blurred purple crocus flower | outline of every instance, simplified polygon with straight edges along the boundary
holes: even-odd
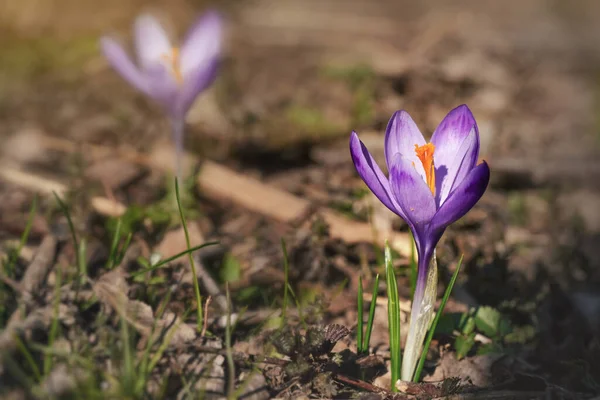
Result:
[[[388,124],[385,137],[385,157],[390,177],[385,176],[355,132],[351,133],[350,144],[351,155],[357,171],[369,188],[381,202],[408,223],[414,237],[418,256],[418,274],[412,306],[410,325],[402,368],[402,380],[411,380],[425,333],[429,326],[430,318],[422,317],[427,313],[432,316],[432,304],[427,300],[428,282],[431,278],[431,268],[437,268],[435,261],[435,247],[448,226],[462,217],[476,204],[486,190],[490,175],[489,167],[485,161],[477,165],[479,154],[479,131],[474,117],[466,105],[462,105],[449,112],[434,132],[430,144],[426,141],[413,120],[406,111],[397,111]],[[424,332],[411,332],[420,317],[426,320],[419,329]],[[414,357],[407,359],[407,352],[412,345]],[[437,281],[437,271],[433,280]]]
[[[136,20],[134,26],[134,41],[137,58],[137,65],[118,42],[114,39],[106,36],[101,38],[101,48],[108,61],[122,77],[136,88],[158,102],[166,111],[173,124],[177,156],[181,156],[183,143],[183,128],[185,116],[191,107],[196,97],[214,81],[219,62],[222,34],[222,24],[220,16],[215,11],[210,11],[201,17],[190,29],[181,47],[173,46],[167,34],[156,18],[148,14],[142,14]]]

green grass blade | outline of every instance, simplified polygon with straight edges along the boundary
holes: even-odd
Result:
[[[16,333],[13,337],[17,348],[22,355],[29,366],[35,378],[36,382],[41,382],[42,378],[40,371],[31,353],[27,348],[19,336]]]
[[[86,261],[87,243],[85,238],[81,238],[78,248],[77,259],[77,263],[79,270],[79,279],[80,285],[84,284],[87,278],[87,265]]]
[[[371,303],[370,306],[368,319],[367,324],[366,334],[364,338],[363,347],[363,351],[368,352],[370,345],[370,340],[373,327],[376,305],[378,295],[378,291],[380,275],[378,273],[375,278],[375,281],[373,286]]]
[[[122,219],[118,217],[116,226],[115,231],[111,245],[108,262],[107,269],[112,269],[117,265],[117,261],[118,245],[121,237]]]
[[[67,219],[68,224],[70,232],[72,236],[75,252],[78,257],[80,253],[79,248],[79,244],[76,233],[74,225],[72,221],[70,213],[67,206],[64,202],[58,195],[55,191],[53,194],[61,210]],[[80,271],[82,266],[79,266]],[[79,258],[77,261],[79,262]]]
[[[203,321],[203,313],[202,300],[198,281],[198,277],[196,272],[195,263],[191,252],[189,252],[188,255],[189,260],[192,271],[192,275],[197,308],[197,331],[200,332],[202,331]],[[184,215],[180,197],[178,180],[176,177],[175,182],[175,191],[178,208],[181,221],[184,231],[186,243],[186,246],[189,250],[191,246],[189,235]]]
[[[363,353],[364,349],[363,342],[363,285],[362,278],[363,277],[359,276],[359,281],[357,301],[357,352],[359,355]]]
[[[292,287],[288,283],[288,290],[291,296],[295,303],[296,307],[298,311],[298,316],[300,320],[301,323],[306,330],[307,327],[306,320],[305,320],[302,308],[302,306],[299,301]]]
[[[162,260],[156,264],[144,269],[131,273],[130,276],[133,277],[149,272],[151,272],[162,267],[176,259],[182,256],[193,252],[208,246],[215,245],[219,244],[219,242],[208,242],[206,243],[192,247],[166,259]]]
[[[48,345],[51,349],[54,345],[54,342],[56,338],[58,333],[59,323],[59,308],[61,300],[60,295],[61,293],[62,277],[61,269],[57,267],[56,272],[55,287],[54,294],[53,315],[49,331],[48,338]],[[43,366],[44,376],[47,376],[50,372],[52,368],[53,360],[53,355],[44,355],[44,362]]]
[[[136,375],[134,358],[133,354],[129,331],[129,327],[127,321],[122,317],[120,321],[121,327],[121,340],[123,348],[123,360],[121,388],[129,395],[132,395],[135,391],[135,379]]]
[[[27,242],[33,223],[35,215],[37,212],[37,206],[38,198],[36,194],[32,201],[26,225],[24,230],[22,234],[17,248],[10,258],[7,265],[7,270],[8,268],[12,269],[18,258],[22,249]],[[9,271],[5,271],[6,275],[10,276]]]
[[[115,266],[119,265],[122,261],[124,258],[125,254],[131,243],[132,238],[134,233],[130,232],[126,235],[125,241],[120,250],[116,259]]]
[[[282,237],[281,240],[281,245],[283,253],[284,258],[283,262],[284,270],[284,290],[282,310],[281,316],[282,318],[282,322],[285,320],[287,311],[288,303],[289,272],[289,261],[287,249],[285,241]]]
[[[462,264],[463,256],[461,256],[459,260],[456,268],[447,287],[441,302],[438,310],[436,314],[424,343],[423,351],[420,358],[414,375],[413,382],[418,382],[420,379],[422,371],[431,341],[435,332],[436,327],[442,314],[448,299],[451,293],[459,272]]]
[[[226,283],[227,316],[226,324],[225,341],[226,357],[228,374],[227,391],[227,398],[230,400],[235,399],[235,366],[233,358],[232,343],[232,327],[231,320],[232,306],[229,288],[229,284]]]
[[[400,377],[401,361],[401,344],[400,321],[400,315],[399,300],[396,277],[394,271],[391,252],[389,245],[386,240],[385,249],[385,266],[387,287],[388,309],[388,323],[390,347],[391,369],[391,390],[397,393],[396,383]]]

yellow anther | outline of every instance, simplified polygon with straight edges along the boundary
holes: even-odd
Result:
[[[170,53],[164,54],[161,56],[162,60],[169,64],[169,65],[177,83],[180,84],[183,82],[183,78],[180,66],[179,59],[179,48],[173,47]]]
[[[432,193],[435,195],[435,173],[434,162],[433,158],[435,147],[432,143],[428,143],[422,146],[415,145],[415,151],[417,156],[420,160],[423,166],[425,172],[426,182]]]

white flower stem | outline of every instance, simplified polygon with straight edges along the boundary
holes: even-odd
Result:
[[[419,288],[419,280],[418,280],[410,316],[409,329],[402,361],[401,376],[401,380],[406,381],[412,381],[417,362],[422,352],[423,341],[435,316],[434,309],[435,302],[437,295],[437,290],[438,270],[435,249],[429,265],[425,288]]]

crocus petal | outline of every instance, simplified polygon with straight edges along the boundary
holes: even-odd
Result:
[[[438,205],[442,204],[455,187],[460,183],[475,166],[477,162],[477,154],[479,145],[477,131],[473,127],[454,155],[453,159],[445,164],[439,164],[435,163],[436,177],[436,193]]]
[[[138,68],[134,65],[131,59],[120,44],[115,40],[109,37],[102,37],[100,41],[101,50],[108,61],[117,72],[126,80],[139,90],[147,94],[148,94],[148,84]]]
[[[197,96],[209,86],[215,79],[217,75],[219,64],[219,59],[215,58],[209,63],[203,66],[197,71],[191,74],[181,89],[177,102],[177,112],[184,116],[192,105]]]
[[[175,78],[167,66],[160,64],[155,64],[146,71],[146,73],[148,84],[148,95],[161,104],[167,111],[171,117],[179,117],[177,106],[177,102],[179,95],[179,87]]]
[[[416,231],[421,231],[434,215],[436,211],[435,201],[432,193],[426,183],[421,177],[409,159],[398,153],[393,159],[390,170],[390,185],[393,195],[399,206],[406,215],[407,219],[414,227]]]
[[[450,194],[444,203],[442,204],[433,218],[431,224],[432,230],[442,230],[466,214],[477,202],[486,190],[490,176],[490,171],[486,162],[484,161],[470,171],[468,175],[458,185]]]
[[[414,163],[415,167],[422,178],[425,182],[425,172],[421,162],[416,155],[415,145],[421,146],[427,144],[422,134],[408,112],[402,110],[394,113],[387,126],[386,131],[384,146],[386,161],[389,169],[394,158],[397,153],[402,154],[405,158]]]
[[[406,220],[406,216],[397,204],[394,199],[391,192],[388,179],[383,173],[373,158],[364,144],[360,140],[356,132],[353,131],[350,139],[350,153],[356,169],[359,175],[370,189],[381,202],[393,212]]]
[[[222,25],[220,16],[215,12],[211,11],[204,15],[194,26],[190,31],[181,49],[179,62],[184,83],[179,96],[177,104],[178,112],[183,115],[187,112],[200,92],[204,90],[213,82],[217,75],[221,45]]]
[[[187,83],[188,79],[197,79],[199,70],[207,70],[213,64],[215,59],[219,57],[222,39],[222,25],[221,18],[218,13],[211,11],[203,15],[194,25],[189,32],[181,47],[179,63],[183,80]],[[200,75],[208,75],[201,72]]]
[[[473,115],[470,110],[466,105],[461,105],[450,111],[437,127],[432,136],[431,143],[435,145],[434,162],[436,166],[443,166],[452,163],[459,148],[470,133],[473,128],[476,133],[476,144],[472,156],[476,163],[479,153],[479,134],[476,122]]]
[[[135,42],[139,63],[143,70],[151,68],[157,64],[163,64],[168,62],[168,57],[172,55],[172,47],[168,36],[159,22],[154,16],[147,14],[142,14],[136,19],[134,28]]]

